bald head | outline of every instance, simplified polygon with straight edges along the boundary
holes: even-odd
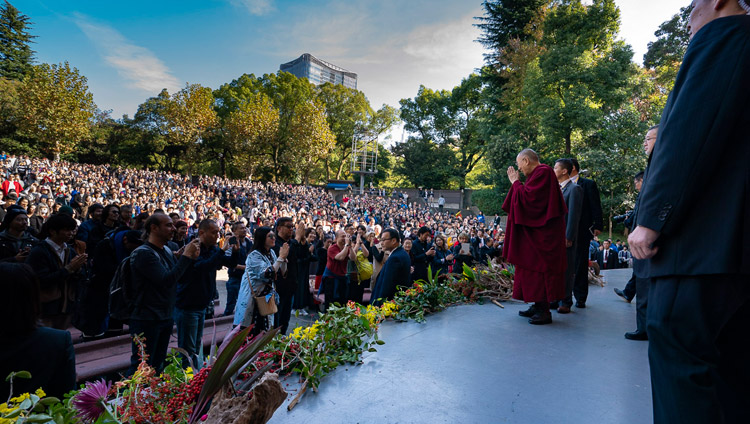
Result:
[[[533,150],[528,148],[521,151],[517,156],[516,161],[518,168],[525,176],[529,176],[533,171],[540,163],[538,154]]]
[[[539,161],[539,157],[537,153],[533,150],[529,148],[525,148],[527,149],[523,149],[519,154],[518,153],[517,160],[520,158],[525,158],[529,160],[530,162],[534,163],[538,163]]]

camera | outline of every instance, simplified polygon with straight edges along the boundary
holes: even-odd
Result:
[[[630,210],[624,213],[625,214],[615,216],[612,218],[613,222],[618,223],[622,223],[629,219],[633,213],[635,211],[631,210]]]

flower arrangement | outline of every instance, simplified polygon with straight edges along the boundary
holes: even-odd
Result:
[[[183,369],[177,353],[170,355],[164,372],[158,375],[147,363],[142,341],[136,338],[141,347],[141,362],[134,375],[113,384],[103,381],[86,383],[80,390],[71,392],[62,400],[46,396],[42,389],[10,398],[6,403],[0,404],[0,424],[21,422],[88,423],[171,423],[222,422],[227,418],[245,414],[249,420],[262,421],[270,418],[286,397],[279,381],[269,375],[298,373],[302,386],[287,408],[291,411],[309,387],[316,392],[323,378],[343,363],[361,364],[363,352],[376,352],[375,345],[382,345],[377,332],[379,326],[385,319],[425,321],[425,315],[459,303],[479,301],[486,296],[496,301],[508,299],[512,291],[513,269],[490,264],[473,268],[464,265],[463,274],[434,275],[428,267],[428,279],[417,281],[407,288],[401,287],[392,301],[386,301],[380,306],[365,306],[350,302],[345,305],[332,305],[325,314],[309,326],[296,328],[286,337],[275,330],[253,338],[248,337],[251,327],[245,329],[235,328],[227,337],[221,347],[212,347],[206,365],[197,372],[191,368]],[[7,377],[12,387],[13,378],[31,378],[29,373],[21,371]],[[254,390],[262,385],[266,397],[259,399]],[[257,415],[247,414],[252,401]]]
[[[377,326],[386,318],[393,315],[398,308],[394,302],[386,302],[382,307],[358,305],[352,301],[343,306],[332,305],[322,317],[309,326],[296,328],[287,336],[279,336],[268,345],[257,361],[248,368],[250,372],[268,364],[269,362],[277,364],[280,374],[298,373],[303,385],[288,407],[289,411],[296,405],[309,386],[315,392],[323,378],[343,363],[360,363],[363,352],[368,351],[373,352],[377,350],[372,345],[385,343],[377,337]]]

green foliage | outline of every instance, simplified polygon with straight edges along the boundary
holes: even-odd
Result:
[[[523,40],[528,36],[527,25],[535,19],[543,5],[547,4],[549,0],[485,0],[481,3],[484,10],[484,16],[477,18],[480,22],[477,26],[482,32],[478,41],[491,52],[486,57],[489,63],[496,63],[499,58],[498,53],[505,49],[512,40]]]
[[[471,203],[476,206],[486,215],[503,214],[502,206],[506,193],[500,191],[496,188],[487,189],[473,190],[471,194]]]
[[[33,66],[23,82],[19,95],[20,106],[18,124],[20,133],[33,138],[39,141],[41,151],[47,154],[56,156],[73,151],[81,140],[90,136],[91,121],[96,107],[93,100],[93,96],[88,90],[87,79],[65,62],[58,65],[44,64]]]
[[[564,2],[550,11],[544,22],[541,44],[544,48],[537,63],[533,62],[528,84],[531,104],[530,109],[540,116],[550,154],[570,156],[573,150],[573,138],[575,134],[584,133],[596,128],[602,118],[617,109],[629,95],[628,80],[635,70],[631,61],[632,49],[622,42],[614,41],[619,28],[619,13],[612,0],[595,0],[591,6],[583,6],[580,1]]]
[[[400,114],[406,131],[416,134],[403,144],[412,143],[408,146],[396,146],[393,151],[400,153],[411,168],[414,164],[413,160],[422,161],[427,159],[416,156],[404,156],[408,152],[415,152],[415,147],[419,147],[418,151],[438,153],[429,156],[429,165],[440,170],[442,175],[437,179],[441,184],[425,184],[423,180],[430,177],[417,175],[412,170],[404,170],[406,175],[415,186],[447,188],[450,181],[460,188],[466,187],[466,177],[482,159],[485,153],[485,133],[481,130],[486,113],[482,96],[483,87],[481,78],[477,74],[472,74],[451,91],[444,90],[436,91],[421,86],[415,99],[402,99]]]
[[[662,85],[668,86],[669,91],[673,84],[690,40],[690,35],[687,27],[692,7],[687,6],[680,9],[679,14],[675,14],[670,20],[663,22],[655,33],[657,40],[649,43],[647,53],[643,56],[643,61],[645,68],[656,70],[658,82]]]
[[[34,52],[31,48],[30,45],[35,37],[28,32],[32,24],[28,16],[23,14],[16,8],[6,0],[0,7],[0,78],[6,78],[21,81],[31,70],[34,58]]]
[[[396,172],[406,177],[416,187],[449,187],[453,176],[452,167],[456,159],[454,153],[445,146],[437,144],[431,141],[424,141],[411,137],[409,139],[394,146],[392,150],[394,155],[400,156],[403,160],[398,162],[395,167]]]
[[[447,276],[443,277],[438,275],[432,276],[431,267],[428,267],[428,281],[420,280],[414,282],[412,286],[406,289],[402,286],[399,286],[398,291],[394,297],[394,303],[399,307],[393,318],[400,321],[413,320],[419,322],[424,322],[426,314],[433,313],[444,309],[448,306],[461,302],[465,300],[464,296],[452,286],[453,277]]]

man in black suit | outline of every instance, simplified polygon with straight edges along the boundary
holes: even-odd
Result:
[[[659,134],[640,197],[636,228],[628,238],[635,258],[649,260],[649,277],[653,280],[649,292],[647,326],[655,423],[745,423],[750,413],[750,374],[748,325],[750,318],[750,193],[750,81],[747,74],[750,63],[750,6],[744,0],[694,0],[689,27],[692,38],[660,121]],[[704,248],[694,248],[698,241]]]
[[[585,308],[588,294],[588,250],[589,244],[595,235],[599,235],[603,229],[601,203],[600,196],[597,184],[592,180],[583,177],[579,174],[580,170],[580,165],[576,159],[571,159],[575,168],[571,176],[572,181],[582,187],[584,192],[583,203],[578,232],[575,271],[575,279],[573,292],[576,299],[576,308]]]
[[[601,270],[608,269],[612,269],[617,268],[618,264],[618,260],[617,253],[611,247],[611,243],[609,240],[605,240],[602,244],[602,249],[597,252],[596,259],[599,265]]]
[[[417,235],[417,239],[413,241],[411,250],[412,264],[414,271],[412,275],[414,281],[421,280],[427,280],[427,266],[432,260],[436,252],[434,246],[431,246],[428,240],[431,234],[430,228],[426,226],[422,226],[418,231]]]
[[[286,334],[291,316],[292,304],[293,297],[297,287],[298,281],[298,268],[299,244],[294,238],[294,225],[292,219],[288,217],[281,217],[276,222],[276,242],[273,249],[277,255],[284,244],[289,244],[289,253],[287,257],[287,271],[286,275],[277,275],[276,285],[276,289],[279,296],[280,303],[278,311],[275,315],[275,326],[281,328],[281,334]]]
[[[566,229],[566,248],[567,266],[565,276],[565,297],[557,309],[558,313],[569,313],[573,304],[573,290],[575,275],[575,265],[578,230],[583,202],[583,189],[571,181],[570,174],[573,169],[573,162],[569,159],[560,159],[555,162],[554,170],[561,187],[564,201],[565,201],[568,211],[565,215]]]

